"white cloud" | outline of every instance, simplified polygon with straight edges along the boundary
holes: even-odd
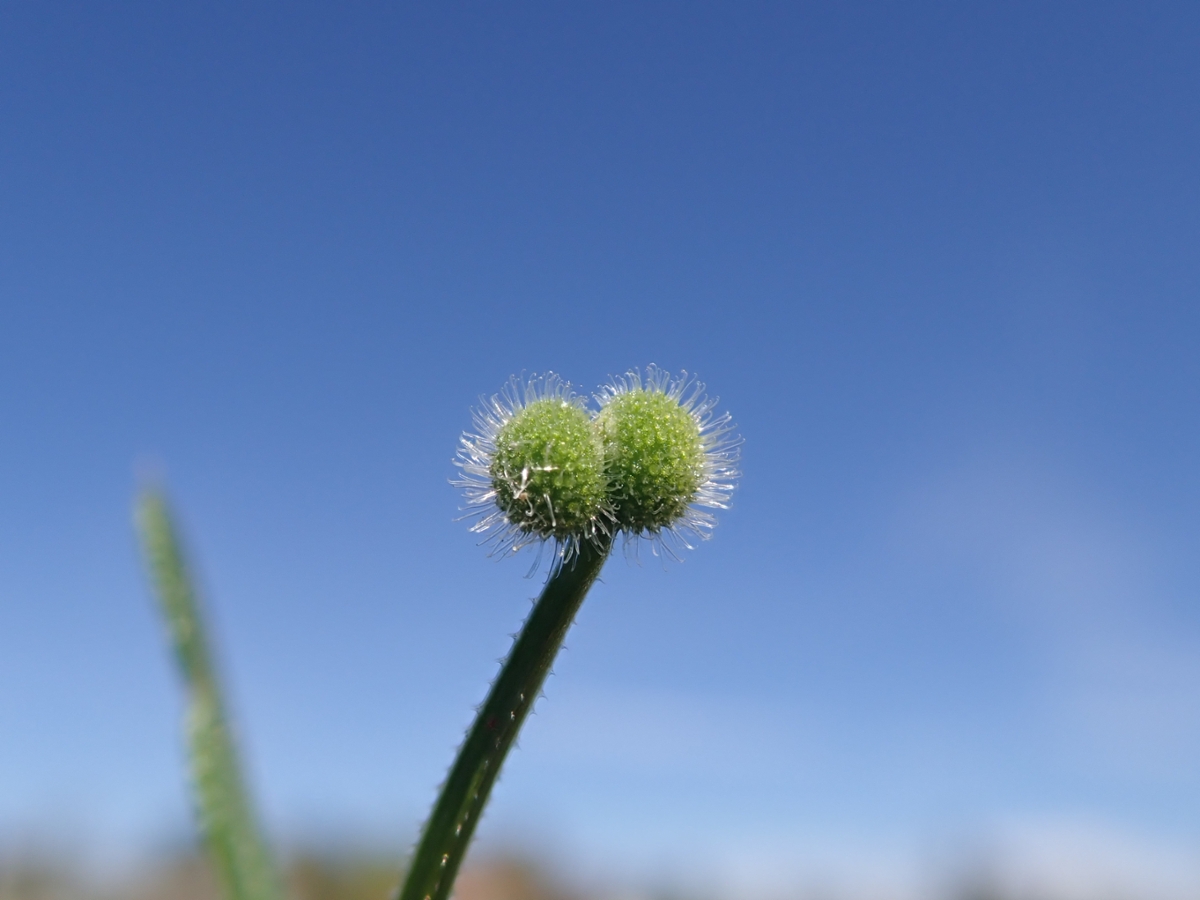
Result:
[[[1192,778],[1193,761],[1200,750],[1200,636],[1195,627],[1172,616],[1165,569],[1172,562],[1156,551],[1153,537],[1096,495],[1061,477],[1010,461],[985,459],[924,481],[908,494],[895,521],[893,550],[902,563],[924,570],[954,566],[966,568],[980,591],[1019,626],[1045,673],[1041,694],[1058,719],[1059,738],[1092,758],[1143,776]]]

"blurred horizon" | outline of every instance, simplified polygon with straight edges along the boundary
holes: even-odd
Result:
[[[11,4],[0,9],[0,858],[34,846],[129,871],[191,841],[176,680],[135,547],[130,506],[147,472],[164,479],[200,579],[241,744],[268,833],[284,849],[405,854],[474,710],[541,582],[524,577],[533,558],[490,560],[460,522],[451,459],[474,405],[518,372],[558,372],[584,394],[633,366],[696,373],[745,437],[742,481],[713,538],[676,564],[614,555],[582,613],[497,788],[471,857],[535,852],[537,864],[650,892],[663,884],[690,896],[924,897],[964,868],[993,871],[1003,897],[1184,899],[1200,894],[1200,262],[1200,7],[1186,3],[1025,3],[342,5]]]

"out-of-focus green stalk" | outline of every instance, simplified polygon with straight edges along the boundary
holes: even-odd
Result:
[[[587,593],[597,577],[609,553],[612,539],[607,537],[598,547],[585,540],[576,559],[555,569],[515,642],[463,743],[424,829],[397,900],[447,900],[458,870],[502,764],[541,688],[566,634]]]
[[[224,895],[231,900],[282,900],[282,894],[270,854],[258,831],[252,807],[240,773],[236,751],[227,722],[196,596],[164,496],[159,491],[147,491],[138,500],[136,517],[145,556],[174,647],[188,697],[186,732],[194,798],[200,828]]]

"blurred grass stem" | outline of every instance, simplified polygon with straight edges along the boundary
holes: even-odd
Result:
[[[144,553],[170,634],[188,697],[186,732],[194,798],[203,838],[224,894],[230,900],[282,900],[282,893],[270,855],[258,831],[252,807],[240,773],[236,751],[221,700],[219,686],[199,610],[199,604],[164,496],[159,491],[147,491],[138,500],[136,516]]]

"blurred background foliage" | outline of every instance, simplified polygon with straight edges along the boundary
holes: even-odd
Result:
[[[71,860],[37,855],[0,862],[0,900],[222,900],[208,862],[199,856],[181,855],[163,859],[116,880],[93,878],[80,871]],[[301,853],[291,858],[284,875],[291,900],[385,900],[395,890],[399,874],[395,860],[380,857],[340,856],[323,853]],[[543,867],[516,855],[492,858],[467,869],[460,878],[456,895],[461,900],[590,900],[584,895],[565,888]]]

